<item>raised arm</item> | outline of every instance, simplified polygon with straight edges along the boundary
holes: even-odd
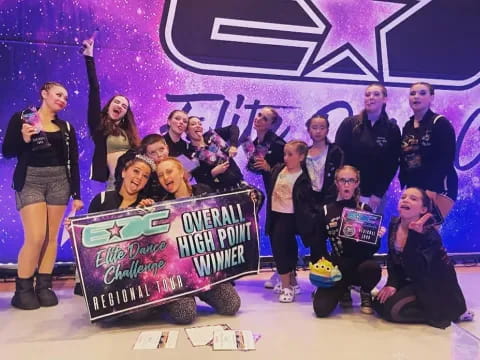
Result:
[[[101,110],[100,97],[100,91],[93,54],[94,40],[85,40],[84,43],[85,49],[83,53],[85,59],[86,65],[87,74],[89,86],[88,109],[87,115],[89,131],[92,136],[98,128],[101,120],[100,115]]]

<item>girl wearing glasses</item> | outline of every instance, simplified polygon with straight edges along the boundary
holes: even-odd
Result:
[[[59,228],[70,197],[73,197],[73,210],[79,210],[84,206],[80,198],[80,182],[78,162],[78,147],[74,128],[69,123],[58,118],[57,113],[66,107],[69,95],[63,85],[53,82],[43,84],[40,94],[42,102],[38,112],[33,108],[27,118],[27,111],[15,114],[9,122],[2,147],[2,151],[5,158],[17,157],[18,160],[13,177],[13,187],[16,192],[16,204],[21,216],[24,233],[24,243],[18,256],[18,265],[15,294],[11,302],[14,307],[27,310],[36,309],[42,306],[53,306],[58,304],[57,296],[52,290],[52,274],[57,252],[57,240]],[[36,281],[34,289],[34,276]]]
[[[338,192],[337,201],[323,206],[323,210],[319,215],[320,231],[319,237],[311,244],[311,262],[315,263],[322,257],[329,259],[333,264],[337,265],[342,275],[342,279],[336,283],[333,287],[317,288],[314,294],[313,306],[317,317],[326,317],[332,312],[340,301],[341,307],[352,307],[349,285],[360,285],[361,291],[361,313],[373,314],[371,291],[379,281],[381,277],[381,269],[378,263],[373,259],[373,254],[379,249],[380,241],[375,244],[361,242],[343,237],[339,233],[343,208],[349,208],[367,211],[372,211],[368,205],[359,201],[360,189],[359,190],[360,173],[356,168],[347,165],[338,169],[335,174],[335,182]],[[332,251],[328,253],[326,240],[329,239]],[[379,239],[385,232],[385,228],[381,227],[378,235]]]
[[[93,54],[93,49],[94,41],[90,39],[83,41],[84,49],[83,53],[86,63],[89,86],[88,117],[88,124],[90,135],[94,143],[94,151],[90,179],[102,182],[107,182],[107,190],[114,190],[115,169],[117,165],[118,158],[130,149],[135,148],[139,145],[139,140],[137,128],[128,98],[122,95],[117,95],[111,98],[101,110],[99,85],[96,72]]]
[[[456,148],[456,141],[454,129],[449,120],[444,117],[433,112],[430,107],[434,99],[434,90],[431,84],[420,82],[412,85],[410,89],[409,102],[414,114],[405,125],[402,133],[401,156],[399,179],[402,188],[417,187],[427,191],[427,193],[434,201],[440,209],[444,217],[448,214],[457,196],[458,180],[454,165],[454,160]]]

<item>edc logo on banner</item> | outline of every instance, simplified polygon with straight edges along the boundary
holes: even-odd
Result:
[[[380,81],[388,85],[398,86],[407,85],[417,81],[427,81],[439,88],[452,89],[468,89],[479,83],[480,71],[478,58],[472,55],[479,51],[480,30],[475,17],[478,0],[346,0],[340,1],[280,0],[166,0],[160,30],[160,37],[164,50],[175,63],[189,70],[203,74],[282,79],[313,82],[329,82],[363,84]]]

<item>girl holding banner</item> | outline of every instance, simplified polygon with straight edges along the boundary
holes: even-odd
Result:
[[[102,182],[107,182],[107,190],[114,190],[114,176],[118,158],[130,149],[138,147],[139,141],[137,128],[128,98],[121,95],[117,95],[111,98],[101,110],[99,85],[96,72],[93,51],[94,40],[90,39],[83,42],[84,48],[83,53],[86,63],[89,86],[88,115],[88,123],[89,131],[94,143],[94,152],[91,170],[91,179]]]
[[[402,194],[398,204],[399,217],[393,218],[390,223],[389,232],[389,249],[387,261],[388,269],[388,279],[385,287],[380,290],[374,303],[375,310],[385,319],[389,321],[403,323],[426,323],[437,328],[447,328],[453,320],[473,320],[473,313],[466,309],[465,300],[458,283],[454,267],[443,246],[441,238],[434,226],[429,225],[431,219],[431,201],[425,191],[418,188],[407,188]]]
[[[324,206],[319,218],[320,228],[320,236],[311,245],[311,262],[315,263],[322,257],[329,259],[333,264],[338,266],[343,278],[331,287],[318,287],[314,293],[313,306],[317,317],[326,317],[333,311],[339,302],[342,307],[352,307],[352,301],[349,286],[354,285],[360,285],[361,305],[361,312],[368,314],[373,314],[371,291],[381,279],[381,269],[379,265],[372,257],[381,245],[379,239],[385,232],[385,228],[381,227],[379,231],[376,243],[365,243],[340,235],[340,230],[343,209],[347,208],[371,212],[371,208],[366,204],[359,201],[360,189],[359,190],[360,172],[355,168],[346,164],[335,172],[335,183],[338,190],[338,196],[337,201]],[[332,254],[328,254],[326,240],[330,239]]]
[[[174,158],[167,158],[159,163],[157,167],[157,173],[160,183],[169,194],[166,196],[165,200],[170,200],[194,196],[204,195],[212,191],[208,186],[201,184],[190,185],[187,178],[188,174],[180,161]],[[214,308],[216,312],[222,315],[234,315],[239,311],[241,300],[236,290],[230,282],[225,282],[213,286],[210,290],[198,294],[199,298]],[[194,297],[190,296],[186,296],[180,298],[174,302],[163,305],[171,316],[176,316],[176,322],[187,323],[186,321],[192,322],[196,316],[196,305]],[[182,305],[176,305],[177,302]]]
[[[430,108],[434,98],[434,88],[430,84],[423,82],[412,84],[410,90],[409,103],[414,114],[404,126],[402,134],[401,157],[399,180],[402,188],[417,187],[427,191],[427,193],[439,209],[443,217],[447,215],[453,206],[457,196],[458,186],[458,178],[454,166],[454,160],[456,148],[456,141],[454,129],[449,120],[442,115],[434,113]]]
[[[78,162],[78,147],[74,128],[69,123],[58,118],[57,113],[67,107],[68,93],[63,85],[53,82],[47,82],[42,87],[40,92],[42,103],[38,111],[34,109],[20,113],[15,114],[10,121],[3,141],[2,151],[5,158],[18,157],[13,179],[13,187],[16,192],[16,202],[22,221],[24,232],[24,243],[19,253],[15,295],[12,300],[12,305],[21,309],[36,309],[42,306],[53,306],[58,304],[58,300],[52,289],[52,274],[57,252],[57,240],[59,228],[70,196],[74,199],[72,208],[76,211],[83,207],[83,203],[80,199],[80,182]],[[37,282],[34,289],[34,276]]]

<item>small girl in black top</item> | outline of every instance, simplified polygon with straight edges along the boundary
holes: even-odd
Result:
[[[296,280],[295,272],[298,254],[298,247],[296,239],[296,233],[305,236],[309,235],[314,231],[313,212],[309,205],[311,201],[311,183],[307,173],[302,167],[307,151],[307,145],[302,141],[294,140],[287,143],[284,148],[284,159],[285,165],[281,164],[274,167],[271,172],[271,186],[268,193],[266,232],[270,237],[273,255],[281,282],[281,292],[279,296],[279,302],[293,302],[296,294],[301,292]]]
[[[59,302],[52,289],[52,274],[57,252],[57,240],[59,228],[70,196],[74,199],[72,208],[77,211],[83,207],[83,203],[80,199],[80,182],[78,162],[78,149],[75,131],[69,123],[59,119],[56,114],[67,106],[68,94],[63,84],[48,82],[41,87],[42,104],[36,114],[39,124],[34,126],[23,119],[21,113],[15,114],[9,122],[2,148],[4,158],[17,157],[18,161],[14,172],[13,187],[16,192],[16,201],[24,229],[24,243],[19,253],[15,295],[12,300],[12,305],[21,309],[36,309],[42,306],[53,306]],[[47,148],[35,148],[33,144],[40,145],[37,126],[41,126],[42,134],[48,140]],[[36,276],[35,290],[33,285]]]

